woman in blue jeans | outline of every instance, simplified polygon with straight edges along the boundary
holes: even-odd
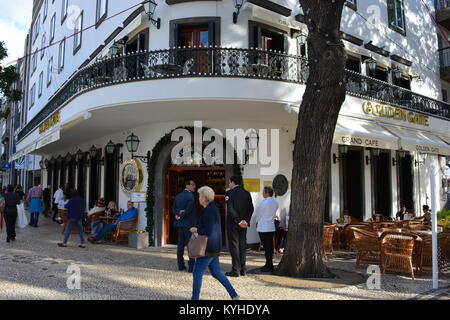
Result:
[[[68,202],[65,206],[68,210],[67,211],[67,222],[64,239],[62,243],[58,243],[58,246],[63,247],[67,247],[67,241],[70,235],[72,227],[75,225],[78,230],[80,238],[80,243],[79,248],[86,248],[85,244],[83,232],[82,219],[84,211],[84,201],[80,196],[78,190],[73,190],[72,195]]]
[[[225,288],[230,296],[233,300],[240,299],[229,281],[220,269],[219,258],[222,247],[222,237],[220,215],[218,210],[214,202],[214,190],[206,185],[198,190],[199,194],[199,202],[204,208],[198,217],[196,226],[190,229],[191,233],[196,233],[208,236],[208,240],[207,244],[205,257],[195,259],[195,262],[193,272],[193,285],[192,300],[198,300],[199,298],[202,282],[203,275],[207,268],[209,268],[211,275],[221,283]]]

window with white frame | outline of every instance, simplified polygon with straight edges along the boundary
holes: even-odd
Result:
[[[56,15],[55,13],[52,17],[50,24],[50,35],[49,42],[50,44],[53,40],[55,35],[55,25],[56,19]]]
[[[96,23],[98,23],[104,19],[106,17],[107,13],[107,0],[97,0],[96,13]]]
[[[83,17],[83,10],[75,21],[74,26],[74,38],[73,47],[74,55],[80,49],[82,42],[82,37]]]
[[[33,74],[37,67],[37,53],[34,53],[32,57],[32,64],[31,62],[32,70],[32,74]]]
[[[38,89],[38,96],[39,98],[42,94],[43,90],[43,71],[42,71],[39,76]]]
[[[48,13],[48,0],[44,0],[43,9],[43,20],[44,22],[46,18]]]
[[[46,34],[45,32],[42,36],[41,43],[41,48],[40,57],[41,61],[44,55],[45,51],[44,47],[45,48],[46,46]]]
[[[64,22],[64,21],[67,16],[68,4],[68,0],[62,0],[61,15],[61,23]]]
[[[53,64],[53,57],[51,57],[48,63],[47,74],[47,85],[48,87],[51,82],[52,80]]]
[[[60,42],[59,49],[58,66],[58,74],[64,68],[65,50],[65,38]]]
[[[33,84],[33,85],[30,91],[29,102],[30,100],[30,108],[35,104],[35,100],[36,88],[36,84]]]
[[[387,6],[388,8],[388,14],[389,26],[396,31],[401,32],[399,33],[404,33],[405,29],[405,28],[404,5],[403,0],[388,0]]]

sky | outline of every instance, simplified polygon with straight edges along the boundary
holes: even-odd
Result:
[[[2,65],[4,65],[23,56],[25,39],[31,24],[33,0],[0,0],[0,41],[4,41],[9,55],[2,61]]]

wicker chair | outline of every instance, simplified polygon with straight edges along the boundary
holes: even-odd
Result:
[[[416,272],[422,274],[423,270],[432,270],[432,237],[430,236],[425,237],[421,236],[423,239],[420,243],[420,247],[417,251],[416,266]],[[438,235],[438,268],[440,272],[450,261],[450,235]]]
[[[418,236],[414,234],[402,232],[403,233],[395,232],[388,232],[383,233],[380,238],[381,256],[381,270],[383,274],[387,270],[398,272],[410,273],[414,281],[414,273],[412,263],[412,259],[415,242]]]
[[[356,263],[356,267],[362,264],[369,264],[380,265],[380,243],[379,238],[377,234],[369,231],[357,228],[352,228],[354,237],[353,244],[354,248],[358,251],[357,256]]]
[[[135,230],[135,228],[137,220],[135,217],[134,219],[124,220],[119,222],[115,232],[113,233],[112,238],[112,242],[113,240],[116,244],[120,242],[128,242],[128,233]]]
[[[361,224],[360,226],[356,227],[352,224],[350,224],[346,226],[345,225],[343,233],[344,231],[344,233],[346,249],[349,250],[354,250],[353,246],[353,242],[354,238],[353,229],[357,228],[359,229],[363,229],[367,230],[369,228],[369,224]]]
[[[323,228],[323,237],[322,249],[323,247],[322,253],[324,258],[327,259],[327,254],[333,254],[333,239],[334,231],[336,224],[331,224],[333,225],[324,225]]]

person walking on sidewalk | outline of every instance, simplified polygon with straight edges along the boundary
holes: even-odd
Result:
[[[85,248],[85,242],[83,232],[82,219],[84,211],[84,202],[77,190],[73,190],[72,195],[68,202],[65,206],[67,209],[67,220],[68,220],[66,228],[63,242],[58,243],[58,246],[63,247],[67,247],[67,242],[71,232],[72,227],[75,225],[78,230],[80,238],[80,243],[79,248]]]
[[[7,191],[4,195],[5,201],[4,218],[6,226],[7,236],[6,242],[15,241],[16,235],[15,228],[17,217],[17,206],[21,201],[18,194],[14,190],[13,185],[8,185]]]
[[[42,211],[43,195],[42,189],[39,186],[39,182],[36,182],[33,187],[29,190],[27,198],[27,200],[29,203],[30,221],[29,225],[31,226],[38,227],[39,213]]]
[[[46,217],[49,217],[49,212],[51,200],[51,187],[49,184],[43,191],[44,209],[44,211],[43,212]]]
[[[199,194],[199,201],[201,206],[204,207],[199,216],[195,227],[190,228],[190,233],[197,233],[208,237],[207,244],[204,257],[198,258],[195,261],[193,272],[193,283],[192,300],[197,300],[199,299],[203,275],[208,267],[211,275],[223,285],[232,299],[235,300],[240,298],[227,278],[220,269],[219,257],[222,249],[222,243],[221,220],[219,211],[214,202],[214,198],[215,194],[212,188],[205,186],[198,190]]]
[[[52,220],[55,221],[58,214],[58,205],[63,196],[63,185],[60,185],[58,190],[55,191],[53,198],[54,198],[53,209],[53,215]]]
[[[193,193],[195,192],[196,185],[194,181],[190,180],[186,180],[185,185],[185,190],[176,196],[172,210],[172,211],[175,216],[174,227],[176,227],[178,231],[177,255],[178,269],[181,271],[186,269],[183,254],[184,256],[184,250],[188,243],[191,237],[191,232],[188,230],[195,225],[196,214],[194,197]],[[188,272],[192,272],[194,264],[194,259],[189,259],[188,264]]]

